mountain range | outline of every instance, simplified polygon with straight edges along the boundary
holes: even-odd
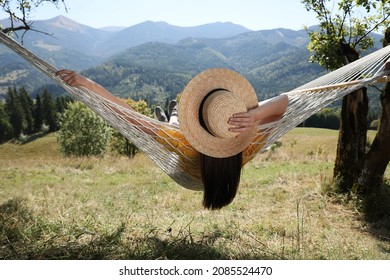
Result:
[[[244,27],[230,23],[219,23],[209,24],[193,27],[181,27],[170,25],[164,22],[156,22],[148,21],[126,28],[97,29],[84,25],[78,23],[63,16],[59,16],[51,19],[33,22],[33,28],[42,32],[27,32],[23,37],[23,42],[26,47],[43,56],[48,56],[48,50],[54,56],[56,63],[63,63],[61,57],[55,57],[60,53],[81,53],[85,58],[72,67],[83,68],[96,64],[113,55],[132,47],[148,42],[159,42],[175,44],[180,40],[188,37],[219,38],[229,37],[251,31]],[[0,25],[6,26],[9,25],[8,20],[0,20]],[[19,36],[18,41],[21,41],[22,32],[18,32]]]
[[[23,36],[19,32],[17,40],[22,40],[26,47],[56,67],[74,69],[97,81],[118,96],[145,99],[151,104],[160,103],[175,97],[192,77],[204,69],[215,67],[224,67],[233,69],[244,75],[253,85],[260,99],[267,98],[283,91],[292,89],[321,75],[325,72],[317,65],[309,62],[310,53],[306,49],[309,39],[306,30],[297,31],[286,29],[251,31],[242,26],[227,22],[207,24],[193,27],[177,27],[164,22],[154,22],[148,21],[126,28],[115,28],[97,29],[80,24],[60,15],[52,19],[34,22],[33,28],[46,33],[29,31]],[[25,86],[28,91],[37,93],[45,85],[50,82],[4,46],[0,46],[0,93],[6,92],[7,88],[14,85]],[[7,22],[3,20],[0,24],[7,26]],[[378,43],[380,36],[375,38]]]

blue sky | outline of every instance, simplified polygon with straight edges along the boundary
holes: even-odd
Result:
[[[107,1],[101,0],[89,0],[85,1],[77,0],[65,0],[68,9],[68,13],[60,6],[59,10],[52,5],[46,4],[32,12],[31,18],[36,20],[53,18],[58,15],[63,15],[82,24],[98,28],[108,26],[123,26],[128,27],[147,20],[158,21],[164,21],[170,24],[180,26],[194,26],[207,23],[220,22],[232,22],[243,26],[252,30],[259,30],[279,28],[287,28],[295,30],[302,29],[304,25],[315,25],[317,21],[313,13],[307,12],[300,0],[111,0]],[[0,18],[4,18],[7,16],[0,12]]]

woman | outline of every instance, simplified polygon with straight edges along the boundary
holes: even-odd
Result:
[[[256,155],[263,145],[261,140],[266,138],[266,134],[259,132],[256,126],[280,119],[286,110],[288,103],[288,98],[285,94],[259,103],[254,90],[246,80],[235,72],[225,69],[210,69],[196,76],[185,88],[179,103],[180,121],[180,130],[171,130],[163,127],[157,130],[147,123],[143,124],[143,130],[169,149],[175,147],[171,150],[180,153],[180,158],[191,176],[202,181],[204,191],[203,206],[209,209],[218,209],[231,203],[235,196],[240,181],[241,167]],[[128,104],[113,95],[100,85],[70,70],[60,70],[55,74],[60,75],[64,82],[73,87],[84,87],[126,109],[133,110]],[[139,120],[129,120],[130,122],[139,123]],[[228,117],[221,117],[222,113]],[[177,114],[176,109],[173,114]]]

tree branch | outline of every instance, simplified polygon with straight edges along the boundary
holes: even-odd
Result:
[[[384,23],[390,18],[390,14],[386,16],[383,20],[378,23],[372,28],[366,32],[365,33],[362,37],[359,38],[359,40],[357,40],[356,45],[358,45],[360,41],[361,41],[366,37],[372,32]]]
[[[8,1],[3,7],[3,11],[9,15],[10,22],[11,26],[0,30],[5,33],[13,32],[18,31],[25,30],[21,36],[21,42],[23,45],[23,39],[27,31],[31,30],[36,32],[50,36],[54,35],[49,33],[32,28],[33,22],[27,20],[28,16],[28,12],[30,11],[30,8],[23,5],[24,0],[20,4],[19,8],[21,15],[19,16],[15,14],[10,7]],[[37,7],[44,2],[51,2],[57,6],[60,1],[62,2],[67,12],[67,8],[65,4],[64,0],[40,0],[35,3],[35,7]],[[15,21],[20,22],[20,26],[15,27]],[[16,32],[15,34],[17,37],[18,35]]]

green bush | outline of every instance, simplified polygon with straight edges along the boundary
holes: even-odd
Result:
[[[111,136],[111,131],[108,125],[92,111],[80,102],[73,103],[70,103],[68,108],[64,112],[61,122],[61,127],[57,134],[57,138],[60,145],[60,149],[63,154],[67,156],[91,156],[102,155],[107,151]]]

